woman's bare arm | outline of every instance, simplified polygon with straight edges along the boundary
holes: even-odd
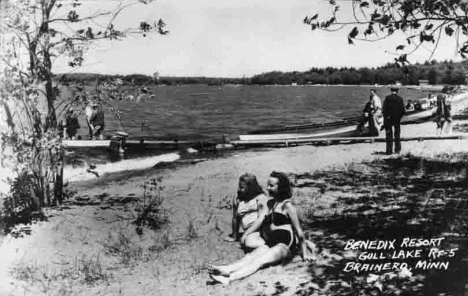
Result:
[[[258,218],[244,233],[242,238],[241,239],[241,244],[243,244],[246,237],[250,234],[260,229],[265,217],[268,213],[268,208],[267,204],[268,198],[266,195],[262,194],[257,198],[258,200],[258,207],[259,209]]]
[[[306,242],[303,231],[298,218],[296,207],[289,202],[287,202],[284,206],[287,213],[291,220],[292,226],[294,230],[298,237],[302,252],[302,256],[303,260],[312,260],[313,258],[308,252]]]

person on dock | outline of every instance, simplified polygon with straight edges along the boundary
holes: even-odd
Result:
[[[400,132],[400,125],[401,119],[405,113],[405,107],[404,103],[403,98],[398,95],[398,88],[392,87],[391,90],[391,94],[386,97],[383,106],[384,126],[386,133],[386,154],[389,155],[393,153],[393,142],[395,142],[395,153],[400,153],[401,149]]]
[[[271,172],[267,185],[267,190],[273,199],[269,200],[267,204],[268,210],[259,217],[249,230],[254,231],[260,230],[261,234],[261,238],[265,241],[265,245],[259,247],[246,255],[238,261],[227,265],[217,266],[211,266],[209,272],[212,279],[226,286],[233,281],[248,277],[264,267],[280,263],[292,258],[297,246],[301,247],[302,260],[312,260],[313,256],[308,251],[306,241],[298,217],[296,208],[292,202],[292,186],[290,181],[284,173],[278,172]]]
[[[77,116],[74,112],[73,108],[71,106],[67,111],[65,121],[65,127],[66,131],[67,139],[71,140],[75,140],[76,135],[78,130],[80,127],[79,121]]]
[[[103,133],[105,125],[104,116],[104,112],[103,110],[102,105],[93,104],[93,115],[90,121],[92,125],[93,129],[93,139],[98,139],[103,140],[104,136]]]
[[[239,177],[237,195],[233,202],[232,233],[224,240],[231,242],[240,241],[242,247],[247,251],[256,248],[265,244],[264,240],[260,236],[259,232],[249,230],[260,215],[264,215],[267,210],[267,204],[268,198],[264,193],[263,189],[258,183],[256,176],[252,174],[246,173]]]
[[[446,86],[442,91],[442,93],[437,96],[436,111],[436,125],[437,123],[436,135],[442,135],[444,125],[447,121],[447,126],[446,130],[447,134],[451,134],[452,130],[451,98],[451,93],[453,88]]]
[[[85,114],[86,120],[88,127],[89,140],[92,140],[94,137],[94,127],[92,123],[92,119],[95,114],[97,105],[95,102],[90,102],[85,108]]]

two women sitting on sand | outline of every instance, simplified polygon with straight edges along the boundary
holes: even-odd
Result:
[[[238,261],[227,265],[219,266],[212,266],[210,273],[212,279],[227,286],[231,281],[239,280],[253,274],[261,268],[271,265],[277,264],[292,258],[297,247],[300,247],[301,254],[303,260],[312,260],[313,256],[309,254],[303,232],[299,222],[297,211],[291,200],[292,196],[292,188],[291,183],[287,176],[283,173],[277,172],[272,172],[267,183],[267,190],[272,199],[267,202],[266,206],[259,209],[257,220],[244,232],[243,237],[247,238],[251,235],[257,235],[256,240],[261,241],[261,245]]]

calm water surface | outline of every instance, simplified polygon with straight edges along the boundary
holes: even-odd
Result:
[[[113,105],[121,110],[123,114],[119,123],[110,111],[106,110],[106,122],[105,135],[110,136],[121,130],[125,131],[134,139],[144,138],[149,139],[210,140],[221,140],[223,134],[243,134],[257,129],[309,123],[318,123],[337,120],[349,117],[358,116],[367,100],[372,86],[229,86],[184,85],[180,86],[155,86],[151,89],[156,96],[150,99],[143,100],[138,103],[134,101],[113,101]],[[109,161],[103,152],[97,149],[88,149],[81,152],[89,159],[100,162]],[[414,99],[426,97],[427,93],[415,89],[401,88],[400,93],[404,99]],[[87,127],[83,111],[79,117],[81,127],[78,134],[87,139]],[[379,96],[383,99],[389,92],[389,87],[375,87]],[[142,122],[146,122],[148,128],[142,131]]]
[[[368,98],[370,86],[225,86],[187,86],[157,86],[153,88],[154,98],[140,101],[140,103],[119,101],[112,103],[125,113],[121,117],[121,127],[111,113],[106,114],[106,135],[112,135],[119,129],[128,132],[131,138],[165,139],[196,140],[221,139],[223,134],[242,134],[260,128],[309,123],[317,123],[335,120],[359,115]],[[402,88],[399,93],[406,99],[413,99],[428,96],[419,90]],[[388,87],[381,87],[376,89],[382,100],[389,92]],[[83,118],[81,133],[86,135],[86,125]],[[148,129],[142,130],[141,123],[147,121]]]

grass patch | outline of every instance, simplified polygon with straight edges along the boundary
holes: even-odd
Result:
[[[143,248],[139,245],[131,241],[123,232],[119,232],[116,236],[110,235],[109,238],[110,243],[105,243],[104,246],[106,254],[118,257],[120,259],[120,263],[126,266],[138,263],[136,262],[141,259],[143,255]]]
[[[37,261],[22,263],[15,265],[10,272],[13,278],[26,283],[28,288],[38,287],[44,293],[49,293],[53,290],[59,290],[61,295],[69,295],[73,293],[77,287],[84,285],[89,286],[93,286],[99,283],[109,281],[110,276],[106,271],[102,264],[100,255],[88,255],[82,254],[75,257],[71,264],[64,264],[59,267],[52,267],[49,265],[39,265]]]

